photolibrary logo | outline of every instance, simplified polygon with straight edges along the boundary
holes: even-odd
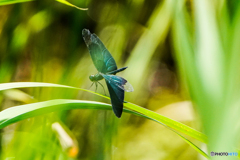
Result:
[[[236,152],[213,152],[213,151],[209,154],[212,156],[238,156],[238,153]]]

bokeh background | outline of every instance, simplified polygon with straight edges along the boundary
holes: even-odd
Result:
[[[68,0],[73,4],[80,7],[88,8],[87,12],[53,1],[39,0],[30,2],[0,6],[0,83],[13,82],[46,82],[60,84],[89,89],[91,82],[88,75],[97,73],[81,35],[82,29],[86,28],[99,36],[114,58],[119,68],[128,66],[127,70],[118,74],[128,80],[134,88],[134,92],[125,94],[125,100],[136,104],[198,129],[201,129],[197,116],[189,100],[189,96],[187,90],[179,79],[178,69],[175,59],[172,32],[172,24],[175,4],[173,1],[147,0]],[[112,111],[94,110],[71,110],[69,111],[51,113],[22,121],[11,125],[1,130],[0,139],[1,143],[0,150],[1,159],[32,160],[64,159],[99,160],[144,160],[203,159],[200,155],[178,136],[167,128],[149,120],[126,113],[119,119],[115,117]],[[53,99],[76,99],[97,101],[110,103],[110,101],[86,92],[54,88],[32,88],[28,89],[9,90],[2,92],[0,96],[1,110],[17,105]],[[192,16],[192,1],[186,1],[187,12]],[[100,86],[96,92],[104,94],[103,90]],[[103,80],[102,83],[106,90],[106,85]],[[196,144],[200,143],[189,138]],[[95,90],[94,85],[90,90]]]

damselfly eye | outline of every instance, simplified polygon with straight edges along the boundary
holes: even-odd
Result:
[[[90,75],[89,78],[91,81],[95,81],[95,76],[94,75]]]

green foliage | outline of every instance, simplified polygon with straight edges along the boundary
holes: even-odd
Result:
[[[79,1],[75,0],[68,1],[62,0],[49,1],[19,0],[0,0],[1,11],[0,32],[0,100],[2,109],[0,113],[1,143],[0,151],[1,159],[80,159],[198,159],[198,154],[214,159],[219,157],[208,157],[208,153],[202,148],[202,144],[206,143],[208,152],[237,152],[238,134],[240,83],[240,77],[238,72],[240,55],[239,51],[240,3],[236,0],[230,1],[186,0],[170,0],[145,2],[136,0],[111,2],[102,0]],[[96,71],[82,39],[81,32],[84,27],[99,36],[113,56],[119,68],[126,66],[129,68],[120,74],[132,84],[135,91],[125,95],[124,113],[121,119],[114,117],[109,104],[109,97],[98,93],[103,93],[103,89],[98,89],[97,93],[81,88],[87,88],[91,85],[88,76]],[[191,101],[195,113],[187,114],[187,106],[180,110],[181,106],[175,102]],[[223,158],[230,159],[238,158],[229,156]],[[169,109],[169,104],[173,105],[174,110]],[[80,8],[76,6],[87,6],[87,8]]]
[[[17,3],[28,2],[33,0],[1,0],[0,3],[0,5],[5,5]]]
[[[5,5],[12,4],[26,2],[33,1],[35,0],[1,0],[0,2],[0,6],[3,5]],[[55,0],[66,5],[76,8],[80,10],[87,10],[87,8],[81,8],[74,5],[65,0]]]
[[[184,1],[179,1],[179,6],[180,6],[176,12],[174,23],[174,33],[177,59],[182,76],[183,81],[187,84],[190,93],[199,113],[200,114],[204,131],[209,138],[209,151],[214,151],[237,152],[236,146],[234,144],[237,138],[236,132],[231,129],[236,127],[235,123],[239,120],[239,116],[232,113],[238,110],[239,106],[239,102],[238,98],[239,92],[239,75],[238,71],[239,59],[239,49],[234,45],[238,40],[232,37],[239,37],[238,31],[236,31],[236,25],[240,18],[238,14],[239,10],[239,5],[232,21],[227,8],[227,1],[221,1],[212,2],[203,0],[203,1],[196,0],[193,7],[194,11],[194,24],[192,24],[190,15],[184,5]],[[213,157],[213,159],[217,159],[217,157]],[[222,7],[219,7],[221,3]]]
[[[97,102],[93,102],[78,100],[65,100],[54,100],[36,103],[28,104],[25,105],[12,107],[1,112],[0,113],[0,129],[15,122],[23,120],[28,118],[33,117],[51,112],[58,111],[73,109],[98,109],[111,110],[111,106],[109,105]],[[176,133],[200,153],[206,156],[204,152],[195,145],[180,134],[174,130],[174,129],[199,140],[206,143],[207,139],[205,135],[185,125],[173,120],[141,107],[131,103],[126,103],[123,105],[132,110],[123,109],[124,111],[132,114],[136,114],[157,122],[167,127]],[[60,87],[72,89],[76,89],[85,91],[93,93],[93,92],[79,88],[62,85],[46,83],[28,82],[17,82],[15,83],[4,83],[0,84],[0,90],[12,89],[13,88],[36,87]],[[99,94],[96,94],[101,96],[109,99],[110,98]]]

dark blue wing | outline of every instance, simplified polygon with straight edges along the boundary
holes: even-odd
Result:
[[[132,85],[126,82],[128,81],[121,77],[113,75],[109,75],[101,74],[104,78],[106,82],[109,92],[111,100],[113,110],[115,114],[118,118],[120,118],[122,113],[123,108],[124,96],[124,91],[133,91]]]
[[[111,100],[111,102],[114,114],[119,118],[121,117],[123,109],[124,94],[124,90],[121,89],[117,87],[114,84],[110,83],[106,80],[106,82],[109,92]]]
[[[99,72],[104,73],[110,72],[118,69],[115,61],[110,53],[106,48],[99,38],[94,34],[91,34],[89,30],[85,29],[84,28],[82,32],[83,38],[87,46],[94,64],[96,68]]]
[[[113,86],[113,85],[118,88],[125,91],[130,92],[134,91],[134,90],[131,84],[130,83],[129,84],[127,80],[121,77],[115,75],[101,74],[105,79],[106,81]]]

